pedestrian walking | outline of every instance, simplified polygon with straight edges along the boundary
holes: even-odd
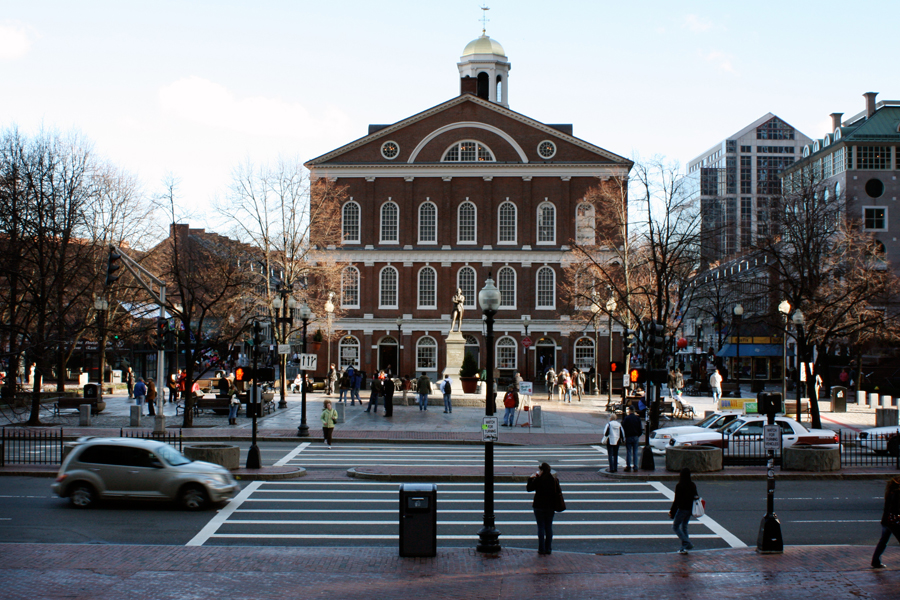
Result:
[[[169,377],[167,384],[168,392],[168,403],[174,403],[176,402],[178,387],[178,373],[172,373]]]
[[[667,379],[667,385],[668,395],[670,400],[675,400],[676,379],[676,375],[674,367],[673,367],[668,370]]]
[[[562,493],[560,485],[556,477],[552,474],[550,465],[545,462],[540,464],[539,470],[528,478],[525,491],[535,492],[532,505],[537,526],[538,540],[538,553],[542,555],[548,555],[552,553],[552,539],[553,535],[552,526],[557,500]]]
[[[550,367],[545,376],[545,379],[548,396],[547,400],[549,401],[552,400],[553,392],[556,385],[556,379],[557,377],[553,367]]]
[[[574,385],[570,372],[565,371],[564,374],[563,388],[564,390],[565,400],[568,404],[572,402],[572,393]]]
[[[324,442],[329,449],[331,449],[334,429],[338,415],[337,411],[333,408],[330,400],[325,400],[323,404],[323,410],[321,415],[321,419],[323,424],[323,434]]]
[[[622,422],[622,427],[625,438],[626,454],[626,465],[625,472],[638,471],[638,450],[641,436],[643,432],[641,419],[635,413],[633,405],[627,408],[627,415]]]
[[[418,398],[418,402],[420,411],[425,410],[427,411],[428,397],[431,391],[431,381],[423,371],[421,375],[417,380],[416,387]]]
[[[125,376],[128,395],[129,400],[134,397],[135,375],[131,366],[129,366],[126,371]],[[29,381],[33,381],[33,365],[32,368],[32,379]]]
[[[882,529],[881,537],[877,545],[872,559],[871,566],[876,569],[885,568],[885,565],[880,560],[892,533],[899,542],[900,540],[900,475],[892,478],[886,485],[883,514],[880,522]]]
[[[608,472],[613,473],[617,472],[619,446],[624,437],[622,426],[617,420],[615,413],[610,415],[609,420],[604,431],[603,439],[600,444],[606,444],[608,459]]]
[[[152,378],[148,378],[146,384],[147,391],[146,400],[148,408],[148,416],[156,416],[155,408],[155,404],[157,396],[157,389],[154,381]]]
[[[566,380],[568,376],[568,371],[564,368],[557,376],[557,388],[558,402],[562,402],[564,399],[566,388]]]
[[[395,390],[395,385],[393,380],[389,376],[384,380],[383,387],[384,417],[392,417],[393,411],[393,397]]]
[[[444,413],[452,413],[452,409],[451,398],[452,388],[451,381],[449,375],[445,375],[445,377],[441,385],[441,390],[443,395],[444,407]]]
[[[669,511],[669,517],[673,519],[673,530],[681,541],[681,547],[678,551],[679,554],[687,554],[693,547],[688,534],[688,524],[692,515],[693,501],[699,497],[696,485],[691,479],[691,472],[689,468],[683,468],[680,473],[679,481],[676,485],[674,499]]]
[[[714,401],[714,411],[719,411],[719,404],[722,394],[722,390],[721,386],[723,378],[718,369],[714,369],[712,374],[710,376],[709,381]]]
[[[359,394],[362,383],[362,375],[358,371],[354,370],[351,376],[351,406],[353,406],[355,401],[359,401],[361,407],[362,406],[362,402]]]
[[[519,405],[519,396],[513,385],[509,385],[504,398],[504,405],[505,409],[502,426],[505,426],[509,427],[514,425],[515,412]]]
[[[675,391],[675,395],[676,399],[680,400],[682,396],[684,387],[684,379],[682,371],[680,369],[676,369],[674,379]]]
[[[240,406],[240,400],[237,395],[232,395],[229,402],[229,424],[236,425],[236,420],[237,416]]]
[[[147,388],[142,378],[138,377],[136,382],[132,388],[133,396],[135,403],[140,409],[140,414],[143,415],[143,404],[147,392]]]
[[[477,385],[477,393],[481,394],[482,390],[482,385],[486,382],[487,374],[486,369],[482,369],[478,376],[479,378]]]
[[[339,379],[339,402],[344,402],[351,397],[350,391],[351,387],[351,377],[346,369],[342,374]]]
[[[401,390],[403,391],[403,395],[402,406],[408,406],[407,399],[408,393],[412,388],[412,377],[409,375],[405,375],[401,380]]]
[[[575,387],[577,394],[579,403],[581,401],[584,394],[585,381],[586,381],[585,375],[583,371],[579,369],[576,369],[575,374]]]
[[[374,409],[373,413],[377,414],[377,409],[379,396],[383,393],[384,372],[380,371],[373,379],[370,394],[369,403],[365,412],[370,412],[370,409]]]
[[[329,369],[326,380],[326,395],[332,395],[338,380],[338,371],[334,363],[332,363]]]

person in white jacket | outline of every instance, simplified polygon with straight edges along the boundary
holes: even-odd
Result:
[[[621,425],[617,420],[615,413],[610,415],[609,421],[604,431],[604,438],[606,441],[606,445],[609,464],[608,472],[613,473],[617,472],[619,444],[624,440],[624,433]]]

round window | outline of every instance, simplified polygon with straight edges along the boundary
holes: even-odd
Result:
[[[381,152],[384,158],[391,160],[397,157],[399,153],[399,145],[395,142],[389,141],[382,144],[381,148]]]
[[[554,143],[550,141],[546,140],[540,143],[538,147],[538,154],[542,157],[540,158],[548,159],[552,158],[556,152],[556,147]]]
[[[877,198],[884,194],[884,185],[882,181],[876,178],[872,178],[866,182],[865,186],[865,190],[868,196],[872,198]]]

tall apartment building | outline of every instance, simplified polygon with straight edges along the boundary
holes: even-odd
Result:
[[[313,179],[325,177],[346,188],[349,196],[342,207],[343,244],[324,251],[345,266],[336,299],[344,312],[334,329],[345,332],[336,347],[339,364],[369,371],[390,366],[396,374],[429,373],[432,377],[443,371],[454,291],[460,287],[466,299],[462,331],[469,351],[484,363],[484,328],[476,296],[490,274],[503,296],[495,324],[496,361],[503,377],[517,372],[530,376],[548,366],[593,366],[597,360],[606,369],[608,361],[608,330],[601,336],[599,356],[595,332],[571,320],[559,294],[570,245],[577,231],[592,231],[594,207],[582,201],[593,186],[611,185],[628,174],[633,162],[574,136],[572,125],[546,124],[511,110],[508,79],[511,66],[500,43],[484,35],[467,44],[459,61],[460,95],[391,125],[370,125],[367,135],[305,163]],[[522,342],[527,332],[534,343],[526,352]]]

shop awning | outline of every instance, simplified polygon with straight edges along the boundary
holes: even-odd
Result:
[[[740,344],[740,354],[741,358],[750,357],[782,357],[783,347],[781,344]],[[737,344],[725,344],[721,350],[715,356],[722,357],[737,357]],[[794,356],[793,350],[787,349],[787,356]]]

